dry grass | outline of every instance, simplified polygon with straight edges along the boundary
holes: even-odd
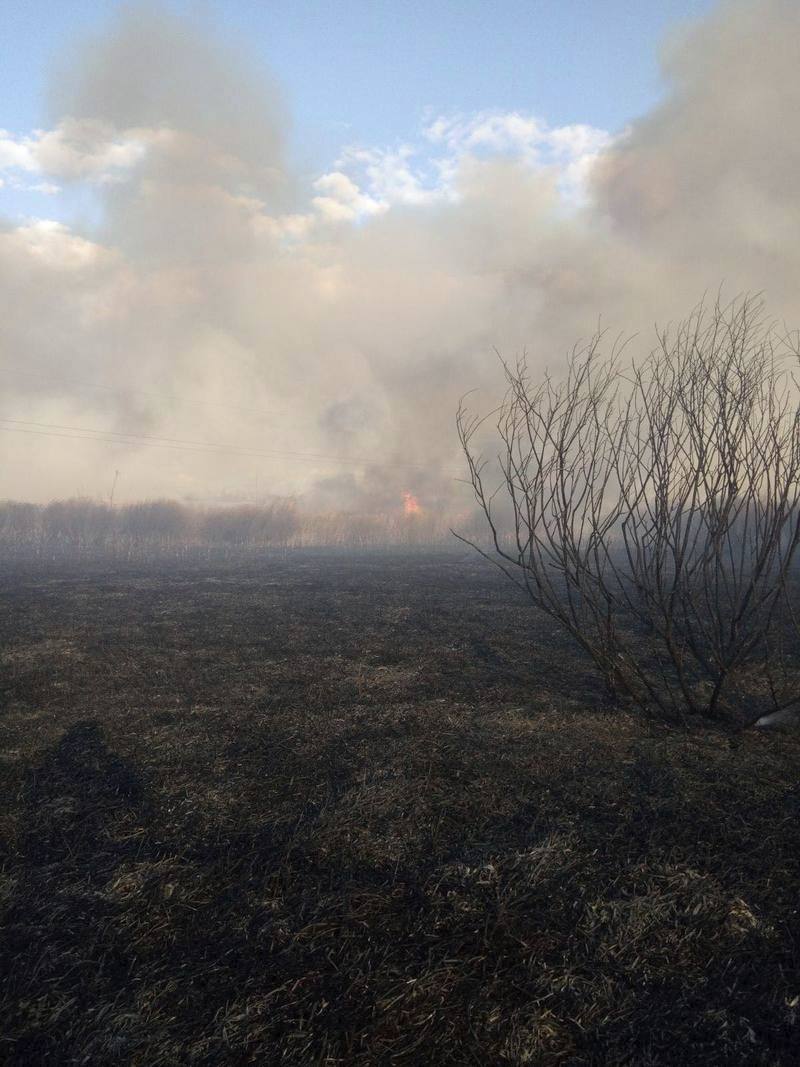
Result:
[[[798,742],[790,736],[671,733],[595,705],[592,676],[570,648],[489,572],[443,559],[347,561],[303,556],[255,570],[180,573],[22,572],[3,575],[2,654],[5,686],[0,757],[0,1061],[12,1064],[509,1064],[796,1064],[800,1058]]]

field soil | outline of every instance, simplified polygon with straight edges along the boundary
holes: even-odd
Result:
[[[794,1065],[800,1062],[800,745],[794,735],[700,729],[677,732],[603,706],[592,670],[572,645],[503,578],[471,555],[331,555],[297,552],[242,564],[196,567],[21,566],[0,570],[0,1064],[70,1064],[493,1065]]]

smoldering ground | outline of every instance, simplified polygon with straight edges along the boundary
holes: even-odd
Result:
[[[490,399],[501,385],[495,349],[510,357],[526,348],[532,368],[558,368],[571,345],[603,322],[649,346],[653,324],[682,316],[706,290],[765,290],[772,314],[799,323],[800,253],[793,239],[799,217],[800,9],[790,0],[721,3],[708,18],[676,32],[662,49],[666,94],[660,105],[609,139],[588,128],[528,124],[528,141],[496,134],[516,127],[499,116],[434,121],[426,136],[442,150],[438,179],[426,182],[405,150],[351,152],[314,183],[297,173],[287,146],[291,105],[263,71],[215,31],[151,5],[126,7],[102,36],[77,46],[53,72],[47,131],[0,142],[20,172],[87,196],[85,217],[68,226],[40,220],[4,224],[0,239],[2,408],[3,426],[0,496],[40,500],[77,493],[105,494],[118,468],[120,499],[259,492],[317,498],[323,507],[400,507],[407,488],[429,507],[458,508],[462,467],[452,417],[460,394],[475,387]]]

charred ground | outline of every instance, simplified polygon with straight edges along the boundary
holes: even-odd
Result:
[[[232,1064],[795,1064],[800,1058],[800,830],[799,745],[792,737],[671,732],[601,707],[589,665],[498,574],[461,555],[348,557],[297,552],[243,565],[187,568],[19,567],[2,571],[0,702],[0,1061],[9,1063]]]

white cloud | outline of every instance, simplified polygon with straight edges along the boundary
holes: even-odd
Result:
[[[352,221],[363,217],[377,214],[387,209],[388,203],[373,196],[363,193],[357,184],[347,175],[341,171],[337,170],[324,174],[312,184],[319,195],[315,196],[312,201],[314,208],[326,219],[333,221]]]
[[[143,158],[149,146],[168,132],[145,129],[133,129],[118,131],[108,124],[95,120],[66,118],[53,130],[37,130],[21,137],[0,129],[0,171],[33,174],[69,180],[82,180],[104,183],[128,171]]]
[[[545,140],[556,157],[568,158],[572,160],[595,154],[610,145],[612,138],[607,131],[584,124],[574,124],[550,129],[546,133]]]
[[[109,258],[112,254],[109,250],[70,231],[68,227],[57,221],[46,219],[35,219],[3,235],[3,242],[15,247],[51,269],[68,271],[79,270],[93,265],[100,260]]]
[[[8,131],[0,129],[0,170],[15,169],[25,171],[34,171],[39,170],[27,139],[19,139]]]
[[[142,158],[154,131],[132,130],[117,132],[108,124],[92,120],[65,119],[54,131],[37,131],[33,152],[41,172],[66,179],[80,179],[99,180],[121,170],[128,170]]]
[[[546,138],[547,128],[537,117],[513,112],[482,112],[471,116],[443,116],[436,119],[425,128],[424,134],[432,144],[444,144],[451,152],[460,154],[465,152],[486,150],[491,153],[534,153]]]
[[[344,160],[362,168],[370,191],[378,199],[388,204],[422,205],[436,198],[440,190],[430,184],[423,159],[415,162],[417,151],[410,145],[404,144],[392,149],[354,149],[345,154]]]
[[[516,157],[532,168],[554,169],[565,204],[574,206],[584,199],[588,175],[596,156],[612,142],[608,133],[583,123],[552,128],[537,116],[518,112],[485,111],[470,115],[436,116],[424,126],[418,145],[405,143],[388,147],[346,147],[330,172],[323,173],[313,184],[310,212],[270,220],[264,228],[293,240],[303,236],[316,222],[359,222],[399,206],[422,206],[458,199],[458,177],[464,163],[472,158]],[[61,191],[56,179],[99,186],[125,181],[151,148],[176,136],[170,129],[132,128],[120,130],[100,120],[66,118],[52,130],[36,130],[27,135],[16,135],[0,129],[0,175],[7,185],[52,196]],[[23,177],[35,176],[40,180],[30,185]]]
[[[318,180],[314,187],[325,195],[314,198],[315,209],[327,219],[357,220],[399,206],[422,206],[459,199],[459,176],[471,159],[516,158],[527,166],[553,173],[564,204],[568,209],[584,202],[590,170],[597,156],[613,142],[608,132],[582,123],[552,128],[537,116],[515,112],[485,112],[469,115],[438,116],[424,126],[419,145],[405,144],[383,148],[354,146],[345,149],[336,163],[336,170]]]

